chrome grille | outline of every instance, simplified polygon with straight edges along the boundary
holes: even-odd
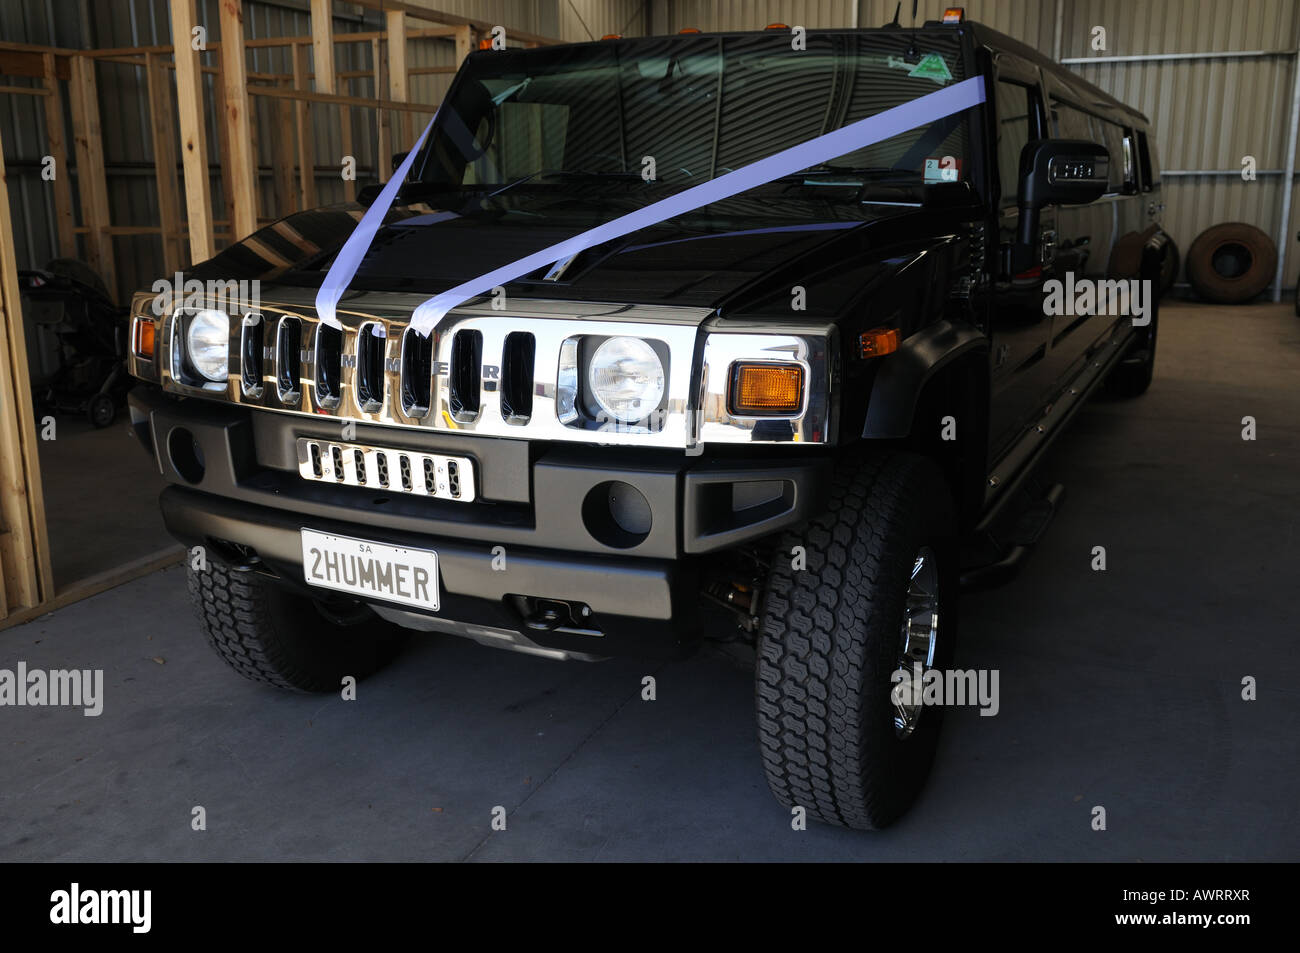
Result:
[[[308,480],[352,486],[388,489],[418,495],[465,502],[475,500],[473,465],[470,458],[353,444],[346,444],[301,437],[296,442],[300,476]],[[389,474],[400,473],[400,483],[391,486]],[[412,479],[412,473],[418,474],[418,479]]]
[[[389,426],[498,437],[691,450],[703,443],[792,441],[815,445],[827,441],[833,329],[718,319],[703,341],[698,338],[709,310],[683,307],[527,300],[505,315],[486,302],[457,308],[426,338],[407,328],[416,297],[393,294],[358,295],[340,315],[341,335],[320,337],[309,293],[283,289],[283,300],[260,302],[260,321],[232,322],[231,371],[227,384],[189,384],[175,366],[183,324],[175,312],[160,323],[159,363],[151,371],[168,392],[292,413]],[[559,360],[565,345],[584,336],[631,336],[662,343],[669,360],[665,411],[655,427],[604,428],[559,414]],[[722,387],[730,361],[775,359],[801,361],[809,372],[809,408],[774,438],[750,420],[728,417]],[[393,488],[408,481],[417,493],[424,476],[420,464],[405,471],[388,459]],[[329,452],[322,452],[321,467],[333,469]],[[150,379],[136,362],[131,373]],[[358,344],[363,332],[373,340]]]

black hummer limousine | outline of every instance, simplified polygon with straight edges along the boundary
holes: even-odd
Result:
[[[754,644],[757,723],[765,772],[776,798],[829,823],[878,828],[904,812],[929,771],[942,713],[895,691],[896,672],[952,666],[959,586],[1015,562],[1031,474],[1046,448],[1096,389],[1137,396],[1151,381],[1158,321],[1152,296],[1168,240],[1158,226],[1159,174],[1148,119],[1020,43],[972,22],[930,23],[923,27],[678,35],[471,54],[427,133],[385,190],[366,188],[359,203],[296,213],[233,245],[182,276],[203,291],[161,307],[151,292],[133,299],[132,420],[169,483],[160,499],[168,530],[192,549],[188,581],[201,624],[216,651],[242,675],[283,688],[328,692],[388,661],[406,630],[451,633],[548,657],[677,656],[714,637]],[[1123,289],[1127,307],[1091,307],[1075,288]],[[246,298],[215,305],[210,297],[233,286]],[[331,281],[344,289],[336,301],[320,302]]]

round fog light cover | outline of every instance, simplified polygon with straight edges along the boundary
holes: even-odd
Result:
[[[200,375],[212,382],[225,383],[227,379],[230,326],[229,316],[223,312],[214,310],[200,310],[189,319],[186,334],[187,355],[192,366]]]
[[[619,422],[629,424],[641,421],[658,408],[664,395],[665,375],[663,364],[655,350],[642,339],[630,337],[614,337],[603,342],[596,350],[589,365],[588,380],[592,395],[604,412]]]

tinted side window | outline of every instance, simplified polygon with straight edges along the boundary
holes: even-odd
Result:
[[[1052,104],[1053,133],[1057,138],[1068,139],[1078,139],[1095,141],[1095,135],[1090,123],[1091,117],[1072,106],[1053,98]]]
[[[996,112],[998,132],[997,146],[998,166],[1001,189],[1001,205],[1005,207],[1016,203],[1021,151],[1030,140],[1032,101],[1030,87],[1000,79],[996,85]]]
[[[1125,164],[1123,160],[1123,130],[1119,126],[1107,121],[1101,121],[1103,141],[1110,155],[1108,193],[1122,192],[1125,187]]]
[[[1146,131],[1137,132],[1138,152],[1144,190],[1150,190],[1152,186],[1158,184],[1159,178],[1159,167],[1158,158],[1155,153],[1154,143],[1149,143]]]
[[[1128,129],[1123,129],[1123,154],[1124,178],[1126,185],[1126,191],[1137,191],[1137,173],[1136,142],[1134,133]]]

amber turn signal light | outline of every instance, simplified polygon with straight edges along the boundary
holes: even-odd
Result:
[[[800,365],[757,363],[739,363],[733,366],[730,390],[729,410],[733,415],[748,416],[772,416],[797,414],[802,407],[803,387],[803,369]]]
[[[135,355],[146,360],[153,360],[155,345],[155,326],[153,321],[146,318],[136,317],[134,321],[134,328],[132,346]]]
[[[877,328],[863,332],[860,336],[860,355],[863,359],[886,355],[897,350],[899,343],[899,333],[897,329]]]

